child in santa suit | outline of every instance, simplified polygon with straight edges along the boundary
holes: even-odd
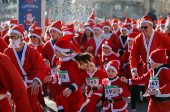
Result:
[[[150,96],[151,98],[149,102],[148,108],[148,112],[169,112],[170,110],[170,88],[169,90],[170,86],[170,67],[168,64],[164,64],[166,63],[166,59],[165,50],[162,48],[157,48],[156,50],[152,51],[150,55],[150,59],[149,63],[151,64],[151,68],[144,76],[132,79],[129,79],[129,80],[124,77],[121,78],[122,81],[129,84],[130,85],[135,85],[144,83],[149,82],[148,87],[144,96]]]
[[[58,112],[76,112],[78,109],[78,102],[81,100],[82,96],[82,91],[80,87],[82,86],[81,77],[81,73],[76,62],[70,57],[69,58],[70,52],[70,40],[73,38],[74,34],[70,35],[68,35],[64,36],[57,40],[57,41],[54,46],[54,52],[57,58],[59,58],[59,62],[58,60],[56,64],[57,70],[57,74],[52,76],[46,76],[45,81],[45,82],[49,82],[58,83],[59,86],[57,91],[56,100],[56,104]]]
[[[117,76],[118,70],[118,62],[115,60],[112,61],[110,61],[107,66],[106,69],[108,77],[108,78],[103,79],[103,84],[98,86],[98,89],[101,90],[103,89],[105,94],[105,101],[103,105],[103,110],[105,110],[105,112],[118,112],[116,111],[123,112],[128,112],[126,108],[127,108],[128,104],[121,98],[124,97],[128,97],[130,94],[130,92],[129,92],[126,84],[120,81],[122,80]]]
[[[122,57],[118,60],[119,66],[123,66],[122,69],[122,73],[121,75],[127,78],[132,78],[131,71],[130,72],[129,58],[132,45],[135,38],[139,33],[133,32],[134,33],[130,33],[128,36],[127,40],[128,42],[127,41],[128,45],[128,49],[126,49],[126,50]],[[141,89],[140,88],[138,85],[133,85],[130,87],[129,85],[129,90],[131,87],[131,108],[132,110],[130,111],[135,112],[136,106],[136,100],[139,101],[140,101],[140,91],[137,91],[137,88]],[[138,74],[139,77],[143,75],[143,68],[142,63],[143,62],[139,61],[137,70]],[[143,88],[145,87],[143,86],[142,86]]]
[[[85,111],[88,112],[96,112],[96,104],[100,99],[102,95],[103,91],[97,89],[98,85],[102,84],[102,79],[107,76],[106,72],[105,72],[101,70],[96,68],[95,65],[95,60],[93,56],[91,54],[87,53],[81,53],[83,54],[79,54],[74,57],[76,61],[80,66],[80,68],[85,68],[85,70],[82,74],[82,83],[86,82],[84,83],[88,86],[86,86],[86,91],[85,93],[87,98],[84,99],[81,104],[83,105],[80,108],[79,112],[84,108],[82,107],[85,107]]]
[[[119,55],[118,53],[114,53],[112,50],[112,42],[108,39],[106,40],[105,41],[102,45],[102,53],[99,58],[101,66],[100,65],[100,69],[104,70],[105,72],[105,69],[109,61],[114,60],[116,60]]]

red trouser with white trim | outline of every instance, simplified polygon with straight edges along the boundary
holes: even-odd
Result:
[[[0,100],[0,112],[12,112],[12,111],[9,101],[7,97],[3,98],[5,99]]]
[[[90,101],[85,107],[85,111],[88,112],[96,112],[96,104],[99,100],[99,99],[102,97],[94,94],[92,95],[87,99],[90,99]]]
[[[159,103],[155,101],[154,102],[151,98],[148,106],[148,112],[169,112],[170,110],[170,100],[166,102],[162,102],[161,104],[161,102]]]

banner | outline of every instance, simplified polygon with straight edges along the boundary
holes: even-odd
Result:
[[[40,27],[41,27],[41,0],[17,0],[19,1],[18,4],[19,9],[18,12],[19,24],[23,24],[25,30],[28,31],[29,27],[36,21],[38,22],[37,26]]]

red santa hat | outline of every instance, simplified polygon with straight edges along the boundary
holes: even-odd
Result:
[[[67,26],[67,28],[73,28],[74,30],[74,24],[72,23],[68,23]]]
[[[93,30],[96,29],[100,30],[102,33],[102,25],[100,24],[96,24],[93,29]]]
[[[91,14],[88,18],[88,20],[90,20],[94,22],[95,24],[95,20],[94,11],[94,9]]]
[[[24,39],[24,30],[25,32],[23,25],[21,24],[17,24],[19,25],[16,25],[11,29],[8,31],[9,36],[11,33],[15,33],[22,36],[22,39]]]
[[[74,34],[74,29],[72,28],[67,28],[63,30],[63,36],[67,35]]]
[[[96,66],[95,61],[95,57],[92,55],[91,54],[92,58],[92,62],[88,62],[88,64],[92,64],[95,68]]]
[[[133,32],[129,34],[127,40],[129,40],[134,41],[135,37],[140,33],[134,32]]]
[[[61,34],[62,34],[61,27],[62,29],[61,21],[54,21],[50,26],[50,31],[52,29],[60,33]]]
[[[126,18],[124,24],[127,25],[131,25],[132,23],[131,24],[131,19],[130,18]]]
[[[37,26],[37,22],[36,21],[29,27],[29,31],[33,31]]]
[[[118,22],[118,24],[123,24],[123,21],[119,19]]]
[[[67,54],[64,52],[70,52],[70,42],[74,35],[75,34],[70,34],[72,35],[66,35],[58,39],[54,46],[54,49],[56,49],[60,51],[63,55],[68,56],[71,54]]]
[[[29,15],[33,15],[31,13],[27,13],[26,12],[25,17]]]
[[[93,24],[89,24],[87,25],[86,25],[84,30],[89,29],[92,33],[93,31]]]
[[[107,63],[106,71],[110,68],[114,70],[116,73],[117,75],[118,73],[118,61],[116,60],[111,60],[113,61],[109,61],[108,65]]]
[[[103,30],[105,28],[109,28],[111,31],[111,26],[109,22],[105,21],[107,22],[104,22],[103,26]]]
[[[112,25],[116,24],[117,26],[118,24],[118,20],[116,19],[112,19]]]
[[[150,57],[150,62],[151,60],[154,64],[161,65],[165,63],[166,63],[166,58],[165,49],[161,48],[157,48],[157,49],[151,52]]]
[[[162,18],[159,23],[159,25],[165,25],[166,24],[166,20],[163,18]]]
[[[128,31],[128,26],[127,25],[123,25],[120,30],[120,31],[122,34],[122,30],[124,30]]]
[[[18,20],[16,19],[10,19],[10,26],[14,26],[18,24]]]
[[[136,20],[132,20],[131,24],[132,22],[132,25],[137,25],[137,24]]]
[[[145,15],[145,17],[144,15],[140,21],[140,25],[142,23],[149,23],[153,25],[153,22],[151,18],[147,15]]]
[[[35,36],[39,38],[41,38],[42,30],[42,28],[36,27],[30,34],[29,36]]]
[[[108,39],[106,39],[104,43],[103,42],[102,47],[106,47],[110,49],[111,52],[112,50],[112,42]]]

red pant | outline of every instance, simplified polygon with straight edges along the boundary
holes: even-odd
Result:
[[[12,111],[8,98],[7,97],[5,98],[4,99],[0,100],[0,112],[12,112]]]
[[[49,89],[49,90],[54,101],[56,101],[56,97],[58,88],[58,83],[52,84],[53,83],[48,83]]]
[[[94,94],[87,99],[90,99],[90,101],[85,107],[85,111],[88,112],[96,112],[96,104],[99,100],[101,97],[97,95]]]
[[[151,99],[150,100],[148,107],[148,112],[169,112],[170,110],[170,100],[166,102],[159,103],[154,101]]]

